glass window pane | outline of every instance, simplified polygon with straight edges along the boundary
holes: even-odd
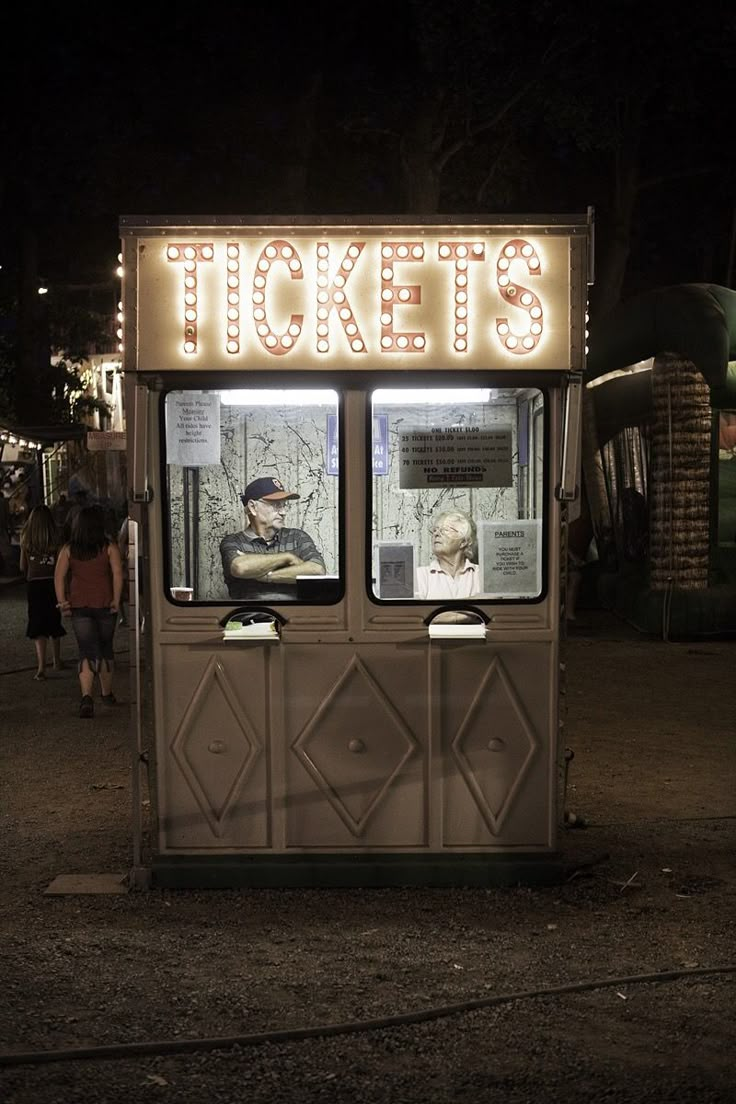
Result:
[[[165,520],[168,530],[168,586],[174,600],[275,603],[296,601],[335,602],[340,596],[339,563],[339,477],[336,464],[330,465],[327,435],[337,436],[339,405],[335,391],[293,388],[285,390],[244,389],[171,391],[165,396],[164,415],[166,489]]]
[[[410,389],[384,388],[373,391],[372,560],[372,593],[375,598],[388,601],[497,600],[533,600],[542,596],[542,532],[544,505],[544,396],[540,390],[527,388]]]

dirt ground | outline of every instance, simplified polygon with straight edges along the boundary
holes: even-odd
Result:
[[[0,589],[0,735],[1,763],[0,937],[4,996],[0,1008],[0,1099],[6,1104],[149,1100],[295,1102],[663,1101],[730,1102],[736,1099],[735,837],[736,833],[736,641],[716,640],[670,643],[644,637],[602,611],[582,611],[563,648],[567,675],[565,744],[573,749],[567,805],[587,826],[564,831],[561,845],[572,872],[564,883],[544,889],[216,891],[49,896],[44,892],[58,874],[125,874],[131,865],[126,638],[116,639],[120,705],[82,723],[76,716],[78,694],[73,666],[40,684],[33,682],[32,645],[24,639],[25,600],[22,586]],[[204,1041],[346,1022],[357,1028],[344,1034],[203,1049],[125,1051],[126,1044]],[[42,1052],[81,1048],[84,1057],[44,1062]],[[544,995],[541,990],[589,981],[591,989]],[[393,1023],[392,1016],[425,1013],[426,1022]],[[647,982],[626,979],[665,972],[678,976]],[[461,1009],[436,1018],[431,1010],[451,1005]],[[357,1029],[366,1020],[381,1021],[369,1030]],[[495,1005],[495,997],[527,994]]]

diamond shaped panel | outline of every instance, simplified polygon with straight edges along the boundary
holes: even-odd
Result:
[[[357,657],[353,656],[348,665],[292,745],[293,751],[352,834],[357,837],[362,834],[370,817],[418,745],[414,737],[384,692]]]
[[[221,836],[228,813],[235,797],[240,791],[262,749],[262,744],[238,700],[220,662],[213,656],[194,691],[171,745],[171,751],[214,835]]]
[[[527,772],[539,743],[527,719],[520,700],[499,658],[494,657],[481,682],[465,717],[452,742],[452,750],[467,785],[491,833],[498,834]]]

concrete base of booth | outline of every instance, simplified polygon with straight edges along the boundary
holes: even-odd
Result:
[[[383,855],[245,856],[158,856],[152,861],[152,888],[185,889],[431,887],[440,888],[541,886],[560,884],[568,879],[574,867],[557,852],[543,854],[535,853],[424,855],[402,854]]]

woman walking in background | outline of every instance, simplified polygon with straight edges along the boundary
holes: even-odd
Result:
[[[45,679],[48,639],[52,641],[53,666],[55,670],[61,669],[60,640],[66,633],[61,622],[61,616],[56,604],[54,573],[60,538],[50,509],[42,504],[33,509],[21,532],[20,545],[20,570],[25,574],[27,582],[28,617],[26,636],[34,641],[37,662],[36,681]]]
[[[113,640],[122,593],[123,578],[120,554],[117,543],[106,535],[103,510],[96,506],[85,506],[80,509],[72,521],[70,539],[60,550],[54,576],[56,597],[62,612],[71,612],[73,629],[79,646],[79,677],[81,693],[80,717],[92,717],[94,713],[93,692],[95,675],[99,676],[102,702],[111,705],[115,703],[112,687],[113,677]]]

